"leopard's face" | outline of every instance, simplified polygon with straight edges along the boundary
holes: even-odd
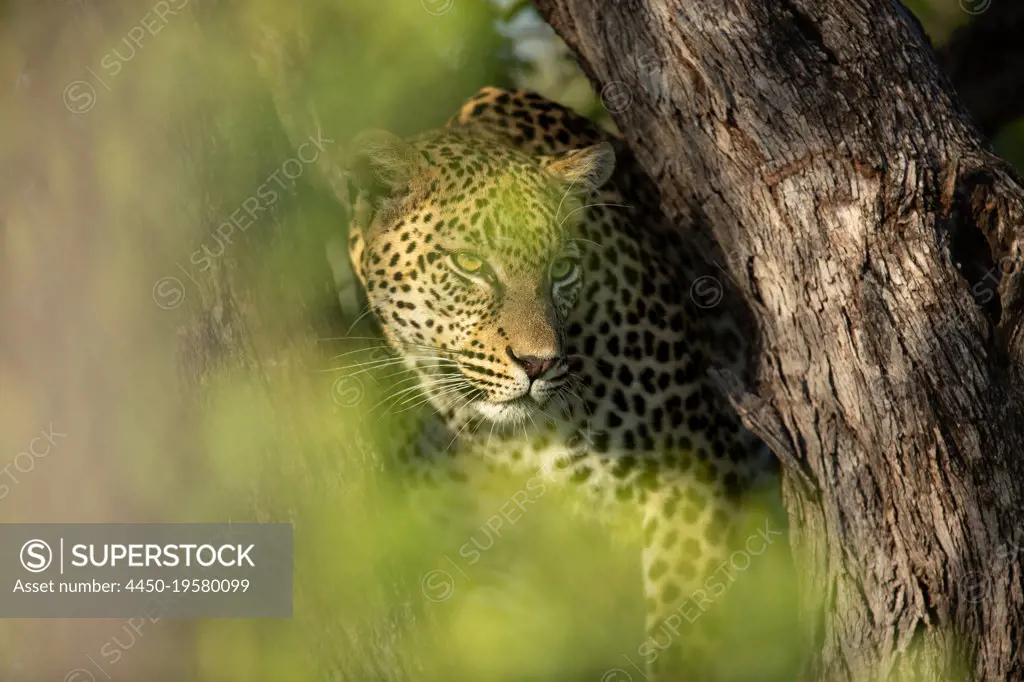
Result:
[[[565,351],[565,320],[578,299],[583,283],[579,244],[573,236],[583,193],[610,174],[613,155],[608,147],[596,147],[559,158],[531,157],[511,149],[449,134],[436,136],[387,152],[388,161],[401,158],[401,179],[386,189],[367,226],[353,226],[350,253],[371,305],[391,344],[419,374],[421,384],[439,409],[467,409],[494,422],[518,422],[540,411],[566,387],[571,375]]]

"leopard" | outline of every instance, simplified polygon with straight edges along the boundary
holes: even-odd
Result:
[[[740,315],[692,294],[696,282],[717,284],[693,234],[665,217],[656,188],[640,168],[623,137],[534,92],[487,87],[472,97],[445,126],[404,139],[383,131],[370,131],[355,138],[350,165],[354,200],[347,242],[350,265],[371,314],[392,353],[415,376],[413,391],[432,407],[434,439],[418,439],[405,458],[432,476],[459,469],[453,462],[485,458],[515,470],[542,471],[551,481],[582,490],[600,507],[628,507],[641,540],[649,675],[665,680],[709,647],[697,628],[673,638],[664,624],[678,628],[685,603],[705,584],[705,577],[729,557],[736,524],[749,491],[777,486],[778,468],[773,454],[742,422],[721,387],[721,373],[747,380],[752,332]],[[674,657],[660,654],[665,640],[673,639]]]

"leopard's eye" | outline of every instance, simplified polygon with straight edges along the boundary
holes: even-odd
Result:
[[[452,255],[452,261],[457,268],[465,273],[474,275],[479,274],[483,271],[486,265],[485,261],[475,254],[468,252],[458,252]]]
[[[576,261],[570,258],[563,257],[555,260],[552,264],[550,270],[550,274],[552,281],[560,281],[569,278],[574,272],[577,266]]]

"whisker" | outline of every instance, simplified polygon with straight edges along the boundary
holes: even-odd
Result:
[[[587,413],[588,417],[593,417],[593,414],[589,408],[586,402],[581,395],[571,388],[567,384],[563,387],[575,397],[576,397],[584,411]]]
[[[463,400],[458,402],[456,407],[449,408],[453,411],[453,417],[457,411],[463,408],[468,405],[475,396],[483,393],[482,389],[476,388],[472,388],[472,390],[467,394]]]
[[[431,350],[446,354],[472,356],[473,354],[468,351],[462,351],[454,349],[444,348],[437,346],[428,344],[398,340],[390,341],[377,337],[366,337],[342,336],[340,337],[320,337],[317,341],[367,341],[375,343],[377,347],[390,348],[392,343],[406,347]]]
[[[397,406],[401,407],[410,403],[414,403],[407,407],[397,410],[393,410],[391,414],[400,414],[427,404],[440,397],[451,393],[455,393],[465,388],[461,383],[450,387],[441,387],[444,389],[433,395],[424,391],[423,395],[417,394],[407,398]]]
[[[527,416],[532,424],[535,431],[540,432],[541,428],[540,427],[535,420],[531,412],[527,412]],[[524,437],[528,437],[526,433],[525,426],[524,427]]]
[[[361,313],[356,319],[350,326],[347,331],[346,334],[350,333],[356,326],[360,320],[373,312],[372,305],[368,304],[366,307],[365,312]]]
[[[564,395],[561,390],[555,394],[557,398],[561,404],[563,413],[566,419],[571,419],[572,415],[571,404],[567,396]]]
[[[400,414],[428,404],[432,404],[432,396],[423,396],[417,401],[415,397],[409,400],[414,402],[410,405],[402,409],[393,411],[392,414]],[[441,396],[446,392],[441,392]],[[437,412],[436,407],[433,411]],[[404,401],[402,404],[406,404]]]
[[[316,371],[323,372],[338,372],[358,367],[363,370],[381,368],[398,364],[402,364],[408,360],[431,361],[452,366],[458,366],[457,362],[452,360],[430,356],[405,356],[401,357],[391,357],[352,363],[352,364],[320,370]]]
[[[543,407],[539,407],[540,412],[547,420],[550,423],[557,426],[557,416],[551,414]],[[553,393],[551,398],[557,398],[557,393]]]
[[[595,203],[593,204],[588,204],[575,208],[566,215],[559,224],[559,228],[567,220],[569,216],[578,211],[583,209],[601,206],[625,208],[632,208],[628,205],[611,203]]]
[[[400,354],[388,345],[379,345],[376,346],[360,348],[345,352],[331,357],[332,360],[358,353],[376,352],[383,351],[387,353],[390,358],[400,358],[405,356],[405,354]],[[427,346],[418,347],[414,346],[410,346],[408,350],[422,353],[428,351],[433,351],[443,353],[448,353],[446,351]]]
[[[564,202],[579,178],[575,178],[566,189],[561,198],[557,208],[556,207],[555,216],[557,217]],[[559,223],[560,228],[564,220]]]
[[[459,383],[465,381],[460,377],[448,377],[426,384],[417,384],[403,389],[388,395],[371,408],[371,411],[383,404],[390,401],[397,401],[399,397],[418,390],[431,397],[430,393],[431,389],[446,387],[452,384]],[[419,396],[413,396],[414,399]]]
[[[433,388],[449,384],[455,382],[463,382],[466,380],[460,375],[446,375],[444,376],[432,377],[428,380],[423,380],[410,387],[402,389],[401,393],[413,390],[419,389],[427,392]],[[409,383],[407,380],[401,383]],[[399,395],[397,392],[393,397]]]
[[[381,359],[368,360],[340,366],[317,370],[319,372],[343,372],[347,370],[358,368],[362,370],[387,367],[388,366],[404,364],[404,358],[383,358]]]
[[[587,242],[596,246],[600,248],[602,245],[596,241],[584,238],[578,237],[573,237],[567,241],[574,242]]]
[[[461,392],[464,388],[472,388],[471,384],[462,376],[450,382],[444,382],[443,386],[439,381],[437,386],[428,386],[424,393],[429,400],[436,401],[448,395]],[[440,388],[444,390],[436,392],[430,392],[430,388]]]
[[[461,372],[455,371],[448,371],[429,374],[422,376],[419,373],[419,368],[405,368],[387,375],[381,378],[388,379],[410,372],[415,372],[414,376],[395,381],[394,384],[397,386],[411,381],[428,379],[442,377],[452,377],[461,374]]]
[[[466,428],[470,424],[473,422],[473,418],[469,417],[466,422],[459,431],[458,431],[445,449],[447,452],[455,442]],[[482,392],[481,389],[474,389],[475,391]]]
[[[461,364],[455,361],[425,356],[407,356],[404,360],[412,360],[421,364],[416,364],[410,367],[405,367],[382,378],[387,378],[400,375],[406,372],[423,372],[426,377],[435,375],[426,370],[445,370],[441,373],[450,373],[454,370],[460,372]],[[431,362],[435,364],[422,364],[422,363]]]
[[[489,448],[490,446],[491,438],[493,435],[495,427],[497,424],[497,422],[493,420],[491,422],[491,429],[490,429],[487,441],[487,446],[485,447]]]
[[[358,353],[373,352],[383,350],[389,353],[393,357],[397,357],[394,350],[385,344],[380,344],[382,345],[364,347],[345,352],[331,357],[330,359],[332,360]]]

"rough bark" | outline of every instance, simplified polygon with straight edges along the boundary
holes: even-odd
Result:
[[[1024,680],[1024,584],[1021,573],[1020,519],[1024,509],[1021,310],[1020,245],[1024,192],[1012,171],[991,153],[942,74],[925,36],[905,7],[885,0],[829,2],[755,0],[534,0],[537,7],[575,52],[647,172],[661,189],[663,209],[681,225],[712,235],[722,249],[730,277],[760,326],[759,383],[732,396],[747,424],[773,446],[782,461],[793,548],[802,576],[807,659],[805,680]]]

